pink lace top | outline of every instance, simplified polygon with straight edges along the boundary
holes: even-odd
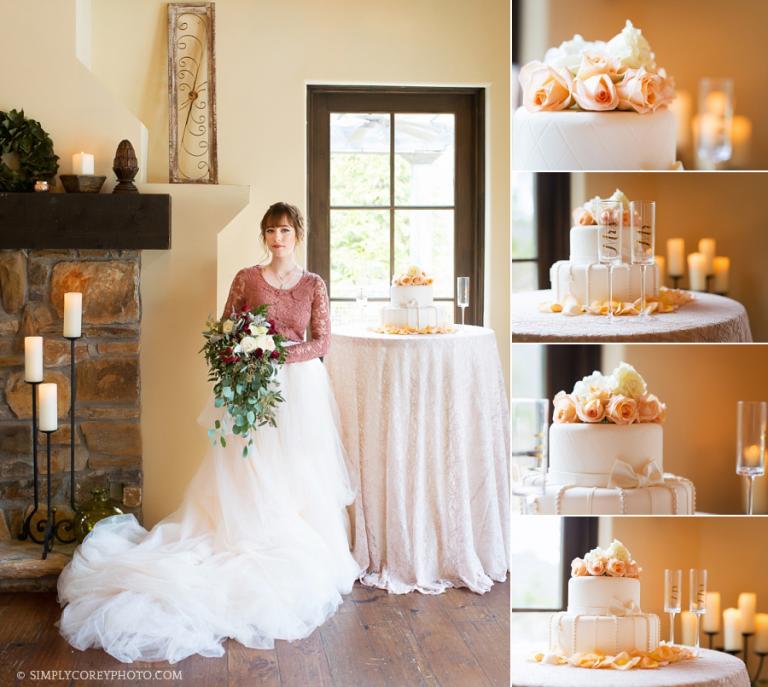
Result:
[[[238,310],[246,305],[256,307],[265,304],[269,306],[268,317],[275,322],[275,327],[280,335],[291,341],[301,342],[288,347],[287,363],[300,362],[323,356],[327,353],[330,337],[330,321],[329,302],[325,283],[319,275],[306,271],[293,287],[281,290],[269,284],[262,274],[260,265],[241,269],[233,280],[222,318],[230,315],[233,309]],[[305,331],[310,328],[311,340],[305,341]]]

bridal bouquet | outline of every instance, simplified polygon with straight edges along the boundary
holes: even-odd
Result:
[[[214,428],[208,430],[209,437],[215,442],[217,433],[222,447],[226,446],[225,435],[230,432],[249,441],[243,449],[243,457],[247,456],[248,448],[253,442],[252,432],[257,428],[265,425],[276,426],[275,414],[278,404],[284,401],[276,376],[278,369],[285,362],[286,350],[283,337],[276,332],[273,322],[267,318],[267,305],[252,309],[246,307],[219,321],[209,319],[203,334],[206,341],[202,349],[209,367],[208,381],[214,382],[215,407],[227,407],[229,422],[216,420]]]

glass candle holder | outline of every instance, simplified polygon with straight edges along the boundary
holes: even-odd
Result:
[[[698,157],[708,165],[713,167],[732,158],[733,151],[732,139],[734,90],[732,79],[702,78],[699,84],[699,127],[697,147]]]
[[[737,474],[748,478],[747,510],[750,516],[753,512],[753,487],[754,477],[765,475],[766,432],[768,425],[768,403],[764,401],[737,401],[737,425],[736,470]]]

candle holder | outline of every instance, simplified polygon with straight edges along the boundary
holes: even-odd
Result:
[[[705,278],[705,289],[707,293],[709,293],[711,289],[711,284],[714,279],[715,274],[707,274]]]
[[[739,656],[742,652],[742,650],[738,649],[734,649],[730,650],[724,650],[724,652],[734,656]]]
[[[679,287],[680,280],[682,279],[683,275],[674,275],[670,274],[669,277],[672,281],[672,285],[674,289],[678,289]]]
[[[32,511],[25,517],[19,539],[23,541],[29,539],[35,543],[42,544],[44,540],[36,538],[33,532],[32,523],[33,519],[39,508],[39,479],[38,468],[37,413],[37,386],[42,382],[26,382],[32,388],[32,444],[33,466],[33,479],[34,499]],[[38,532],[42,531],[38,524]]]
[[[719,633],[715,632],[709,631],[704,631],[704,634],[706,634],[708,638],[708,648],[710,649],[714,649],[714,637]]]
[[[755,651],[755,655],[758,656],[758,665],[755,673],[754,678],[751,678],[750,683],[753,685],[757,685],[761,675],[763,668],[765,657],[768,656],[768,652],[761,652]]]
[[[80,337],[66,337],[70,342],[70,437],[70,505],[73,513],[77,511],[75,496],[75,419],[76,397],[76,342]]]
[[[46,496],[47,502],[47,508],[46,519],[40,522],[39,526],[44,532],[42,560],[46,560],[48,554],[53,548],[56,529],[56,509],[52,507],[51,480],[51,438],[52,430],[43,430],[46,435],[47,464],[47,492]]]

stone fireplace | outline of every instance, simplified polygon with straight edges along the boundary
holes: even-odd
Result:
[[[0,387],[4,390],[0,410],[0,512],[13,539],[19,535],[25,511],[33,501],[33,482],[31,432],[31,389],[24,381],[24,336],[44,336],[45,380],[58,383],[59,430],[52,435],[52,501],[64,513],[69,499],[70,429],[70,342],[62,337],[63,294],[68,291],[83,292],[83,338],[76,343],[77,398],[75,434],[76,502],[87,501],[94,486],[105,487],[124,511],[140,515],[142,488],[142,456],[139,390],[139,342],[141,311],[139,285],[141,262],[138,250],[7,250],[0,252]],[[45,478],[40,480],[40,500],[46,502]],[[41,439],[39,453],[44,457],[44,443]],[[45,459],[41,460],[43,476],[45,472]]]

